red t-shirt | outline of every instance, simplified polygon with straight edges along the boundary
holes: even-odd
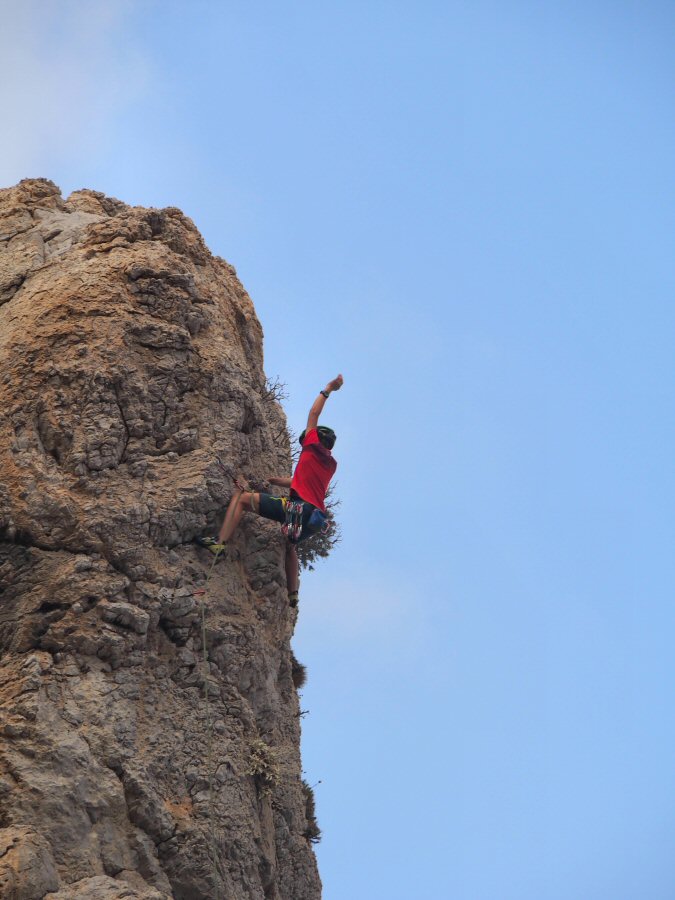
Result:
[[[302,443],[302,450],[291,483],[291,490],[295,491],[301,498],[325,512],[325,498],[329,483],[337,467],[337,464],[330,451],[321,444],[318,435],[317,429],[313,428],[306,433]]]

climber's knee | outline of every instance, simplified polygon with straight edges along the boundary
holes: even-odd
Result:
[[[239,501],[240,505],[245,509],[258,513],[260,509],[260,494],[253,492],[246,492],[241,494]]]

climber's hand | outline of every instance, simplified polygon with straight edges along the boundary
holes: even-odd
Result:
[[[268,478],[268,484],[281,487],[290,488],[291,478],[285,477],[275,477],[277,476]]]
[[[325,389],[329,392],[339,390],[342,386],[344,382],[343,376],[340,373],[336,378],[329,382]]]

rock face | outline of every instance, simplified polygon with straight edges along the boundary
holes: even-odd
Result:
[[[190,898],[316,900],[321,894],[301,773],[297,665],[289,647],[296,613],[287,606],[281,536],[277,525],[250,515],[207,582],[212,556],[191,543],[194,536],[218,527],[238,472],[259,484],[271,474],[289,474],[290,454],[284,414],[264,384],[261,325],[231,265],[211,255],[193,224],[178,209],[135,209],[93,191],[78,191],[64,201],[54,184],[31,179],[0,193],[0,897],[15,900],[93,898]]]

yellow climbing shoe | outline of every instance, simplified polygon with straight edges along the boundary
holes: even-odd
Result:
[[[225,551],[225,544],[216,542],[218,541],[213,537],[198,537],[194,539],[197,544],[207,549],[216,556]]]

